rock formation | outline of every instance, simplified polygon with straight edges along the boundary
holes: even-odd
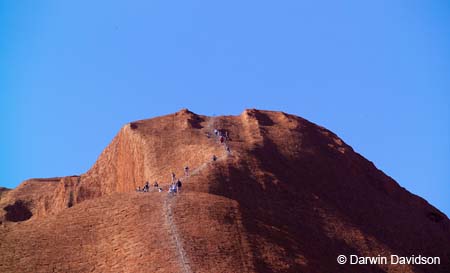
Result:
[[[0,189],[0,272],[374,272],[450,272],[450,222],[447,216],[421,198],[407,191],[331,132],[302,118],[284,113],[250,109],[237,116],[206,117],[184,109],[174,114],[126,124],[101,154],[90,170],[80,176],[26,180],[14,190]],[[416,255],[440,257],[441,265],[338,265],[336,256],[352,254],[362,256]],[[175,196],[167,195],[167,189],[171,181],[171,171],[183,181],[182,192]],[[148,193],[134,191],[146,181],[157,181],[164,191],[160,193],[153,186]],[[228,133],[229,152],[213,133],[215,128]],[[182,173],[186,164],[190,167],[189,177]],[[214,154],[218,160],[211,161]]]

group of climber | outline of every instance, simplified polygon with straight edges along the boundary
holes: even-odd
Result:
[[[169,193],[172,194],[180,193],[181,191],[182,184],[181,179],[177,179],[175,174],[173,171],[171,174],[171,183],[168,190]],[[147,181],[142,188],[140,187],[139,187],[135,190],[138,192],[149,192],[150,190],[150,185],[148,181]],[[154,188],[158,190],[158,192],[163,192],[162,186],[161,188],[156,180],[153,185]],[[187,165],[184,169],[185,178],[189,176],[189,168]]]
[[[219,129],[215,128],[214,130],[214,134],[216,138],[218,141],[218,143],[223,145],[228,155],[232,154],[231,153],[231,150],[228,144],[228,141],[232,139],[230,139],[228,130],[223,129]],[[218,157],[217,159],[216,155],[213,155],[212,160],[213,161],[217,161]],[[208,139],[210,137],[209,132],[207,135]]]
[[[228,155],[232,154],[231,153],[231,149],[228,145],[228,141],[232,139],[230,139],[228,130],[222,129],[217,129],[215,128],[213,132],[215,136],[219,143],[223,145]],[[180,178],[177,179],[175,174],[173,171],[171,174],[171,183],[168,189],[168,193],[172,195],[176,194],[181,192],[182,183]],[[150,192],[150,185],[147,180],[143,187],[139,187],[135,190],[138,192]],[[159,192],[163,192],[163,189],[159,185],[157,181],[155,181],[152,187]],[[187,165],[184,169],[184,176],[187,178],[190,174],[190,170]],[[214,162],[218,160],[217,156],[214,154],[212,157],[212,161]],[[210,132],[206,133],[207,138],[211,138]]]
[[[139,192],[149,192],[150,190],[150,186],[148,180],[141,189],[141,187],[136,188],[136,191]],[[158,186],[160,185],[158,183],[156,180],[153,185],[154,188],[160,192],[162,192],[162,188]]]
[[[220,143],[222,144],[227,141],[230,140],[228,130],[222,129],[214,129],[214,133],[216,137],[217,137]]]
[[[172,180],[172,182],[170,186],[169,187],[169,191],[168,189],[169,194],[176,194],[181,192],[182,183],[180,179],[178,178],[177,180],[175,173],[172,172],[171,176]],[[189,168],[187,165],[184,169],[185,177],[188,177],[189,175]]]

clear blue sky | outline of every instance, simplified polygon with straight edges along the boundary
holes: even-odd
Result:
[[[200,114],[239,114],[246,108],[280,110],[302,116],[335,132],[356,150],[410,191],[423,197],[449,215],[450,205],[450,6],[447,0],[361,1],[121,1],[42,1],[0,1],[0,119],[2,133],[0,137],[0,186],[15,187],[26,178],[60,176],[84,173],[91,166],[122,125],[130,121],[170,113],[186,107]]]

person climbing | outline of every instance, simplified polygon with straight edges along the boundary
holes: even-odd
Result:
[[[149,183],[147,180],[143,188],[143,192],[148,192],[149,190]]]
[[[172,172],[171,177],[172,179],[172,183],[176,182],[175,181],[176,176],[174,172]]]
[[[213,155],[212,160],[212,161],[216,161],[217,159],[216,155]]]
[[[169,194],[176,194],[177,190],[175,182],[174,184],[173,182],[169,188]]]
[[[230,154],[231,154],[231,151],[229,146],[227,145],[226,144],[226,148],[225,148],[227,153]]]
[[[180,192],[181,191],[182,183],[178,178],[178,180],[176,184],[177,192]]]
[[[228,131],[225,131],[225,139],[228,140],[229,140],[229,138]]]
[[[217,137],[219,133],[220,132],[216,129],[214,129],[214,133]]]
[[[189,176],[189,168],[187,165],[184,169],[185,176]]]
[[[158,183],[159,182],[155,181],[153,186],[157,188],[158,187],[159,187]]]
[[[159,186],[158,192],[162,192],[164,190],[160,187]]]
[[[136,191],[139,192],[141,192],[141,188],[139,187],[137,187]]]
[[[220,136],[220,142],[221,144],[224,143],[224,139],[225,140],[223,136]]]

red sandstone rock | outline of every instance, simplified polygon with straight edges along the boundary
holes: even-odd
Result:
[[[356,152],[333,133],[304,119],[279,112],[252,110],[245,111],[239,116],[206,117],[184,110],[171,115],[133,122],[124,126],[88,172],[80,176],[27,180],[14,190],[0,192],[0,272],[450,272],[450,221],[445,215],[421,198],[410,193]],[[405,256],[418,255],[441,257],[441,265],[429,266],[359,265],[337,265],[336,258],[339,254],[369,256],[397,254]],[[166,190],[171,181],[171,171],[183,179],[182,194],[169,198],[165,192],[136,193],[135,188],[156,181]],[[215,127],[230,132],[231,155],[216,141],[212,132]],[[190,177],[183,177],[183,167],[190,166]],[[212,155],[219,159],[212,163]],[[212,134],[211,138],[206,137],[207,132]]]

